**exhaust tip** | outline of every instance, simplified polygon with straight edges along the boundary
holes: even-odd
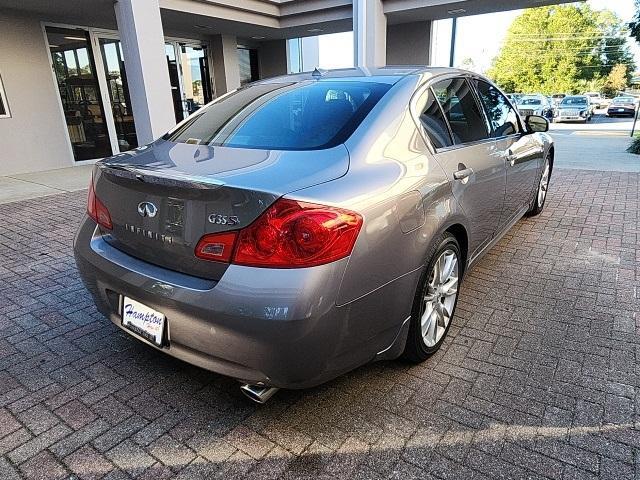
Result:
[[[253,401],[259,404],[263,404],[271,398],[279,389],[275,387],[270,387],[258,385],[243,384],[240,388],[241,392],[247,397]]]

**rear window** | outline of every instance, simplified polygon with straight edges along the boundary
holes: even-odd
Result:
[[[372,82],[322,80],[300,83],[257,84],[246,87],[205,108],[176,130],[164,138],[174,142],[246,148],[285,150],[305,150],[329,148],[344,142],[353,132],[380,99],[392,85]]]

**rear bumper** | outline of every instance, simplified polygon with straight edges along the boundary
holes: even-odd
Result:
[[[619,108],[615,107],[617,108],[611,108],[607,110],[607,115],[609,116],[626,115],[635,115],[635,109],[627,108]]]
[[[398,308],[397,300],[413,281],[412,276],[405,276],[362,298],[339,308],[335,303],[348,259],[317,267],[302,269],[266,269],[231,265],[218,282],[190,276],[155,266],[130,256],[107,244],[95,230],[95,225],[89,218],[81,227],[75,239],[74,250],[79,272],[100,311],[117,326],[141,341],[170,355],[206,369],[250,383],[259,383],[282,388],[305,388],[317,385],[376,358],[376,353],[404,341],[400,334],[406,314]],[[126,295],[166,315],[166,346],[159,348],[121,326],[120,295]],[[395,320],[383,327],[367,329],[365,323],[376,315],[394,315]],[[391,348],[386,358],[400,353],[397,348]]]

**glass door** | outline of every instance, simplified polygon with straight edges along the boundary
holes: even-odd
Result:
[[[241,86],[259,79],[258,62],[258,57],[257,50],[242,47],[238,47],[237,51],[239,64],[240,84]]]
[[[183,79],[183,97],[185,116],[190,115],[212,100],[211,84],[208,67],[207,54],[205,46],[193,46],[181,44],[180,49],[181,68]]]
[[[106,157],[112,155],[113,151],[99,85],[88,31],[80,29],[52,27],[47,26],[46,31],[55,77],[75,160],[79,161]]]
[[[184,119],[184,110],[182,104],[182,91],[176,51],[176,45],[173,43],[165,43],[165,52],[168,68],[175,115],[176,121],[178,123]]]
[[[170,79],[176,121],[179,122],[196,111],[214,98],[211,86],[211,78],[208,63],[207,47],[203,45],[188,44],[179,42],[166,42],[165,51]]]
[[[135,126],[121,45],[119,39],[99,37],[99,43],[104,72],[114,124],[118,150],[123,151],[129,150],[138,146]]]

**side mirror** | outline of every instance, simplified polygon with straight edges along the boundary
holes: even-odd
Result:
[[[530,115],[525,118],[525,123],[529,132],[547,132],[549,129],[549,121],[545,117],[536,115]]]

